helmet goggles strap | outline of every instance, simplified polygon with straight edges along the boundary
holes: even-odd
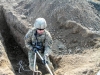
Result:
[[[43,30],[45,29],[41,29],[37,28],[37,30]]]

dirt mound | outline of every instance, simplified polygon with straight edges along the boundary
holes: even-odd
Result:
[[[15,11],[24,16],[24,19],[27,19],[28,23],[29,21],[32,26],[34,22],[37,17],[44,17],[47,21],[48,25],[48,29],[51,33],[54,40],[53,52],[54,51],[56,53],[56,50],[60,50],[57,54],[64,54],[71,53],[75,53],[76,50],[80,52],[82,52],[79,50],[82,50],[82,46],[84,48],[90,47],[95,45],[95,41],[92,40],[95,39],[93,33],[92,35],[92,31],[99,31],[100,29],[100,19],[97,15],[97,14],[96,10],[92,9],[93,7],[85,0],[80,1],[80,0],[62,0],[63,1],[54,0],[48,1],[50,0],[38,0],[34,1],[30,0],[31,1],[22,1],[17,4],[19,5],[13,8],[17,9]],[[74,21],[76,22],[72,24],[75,26],[71,28],[70,25],[71,24],[67,24],[69,25],[68,29],[66,26],[66,22],[69,20]],[[56,43],[59,42],[59,44]],[[61,51],[62,49],[62,52],[59,52]],[[74,49],[75,51],[72,50]],[[69,21],[68,23],[70,23]],[[80,31],[77,31],[78,30]]]
[[[56,54],[61,55],[62,55],[61,58],[62,58],[60,63],[57,63],[59,68],[56,70],[56,74],[59,75],[94,75],[99,69],[99,62],[100,64],[99,57],[99,50],[95,51],[94,50],[93,48],[99,48],[100,46],[98,42],[100,41],[98,37],[99,37],[100,23],[100,19],[97,12],[92,5],[91,5],[85,0],[79,1],[81,0],[64,0],[60,1],[56,0],[39,0],[33,1],[29,0],[31,1],[22,1],[17,4],[19,5],[13,8],[17,9],[15,11],[19,14],[23,15],[26,20],[32,25],[37,17],[44,17],[47,21],[48,25],[48,29],[51,33],[54,41],[53,46],[53,50]],[[82,53],[80,54],[71,55],[67,55],[65,54],[70,54],[73,53]],[[85,49],[88,48],[89,50]],[[87,52],[83,51],[86,50]],[[98,63],[96,62],[97,60],[98,62]],[[97,57],[95,56],[98,55]]]
[[[56,71],[57,75],[95,75],[96,73],[100,68],[100,59],[99,61],[100,56],[99,53],[100,53],[99,49],[92,49],[91,51],[89,50],[83,52],[83,54],[79,55],[81,54],[69,55],[62,56],[61,62],[59,63],[60,69],[59,67]]]
[[[93,4],[93,7],[97,10],[98,14],[97,14],[100,18],[100,0],[90,0],[88,1],[92,6]]]
[[[16,5],[9,3],[11,4],[11,10],[10,8],[4,7],[3,10],[6,20],[12,32],[15,37],[14,37],[24,50],[25,50],[24,41],[23,39],[25,34],[30,26],[28,25],[27,21],[32,25],[37,17],[43,17],[47,20],[48,26],[48,28],[47,28],[51,33],[54,41],[53,45],[53,49],[54,53],[58,55],[60,58],[59,60],[55,59],[56,63],[57,70],[55,71],[57,75],[94,75],[100,68],[100,60],[99,62],[100,54],[99,50],[100,44],[99,45],[100,40],[99,36],[100,24],[100,19],[97,15],[97,13],[95,9],[91,9],[94,8],[85,0],[79,1],[81,0],[64,0],[60,1],[56,0],[18,0],[18,4]],[[94,51],[94,48],[98,48],[96,49]],[[80,54],[75,54],[77,53],[82,53]],[[71,54],[72,55],[67,55],[67,54]],[[15,60],[13,63],[15,64]],[[9,40],[10,42],[12,41],[10,40]],[[13,48],[15,48],[14,46]]]
[[[0,35],[0,75],[15,75],[14,72],[13,68],[10,62],[6,53],[6,51],[3,44],[1,43],[5,43],[2,41],[4,41],[1,35],[1,32]]]
[[[81,0],[61,0],[63,1],[54,0],[48,1],[50,0],[39,0],[35,1],[21,1],[18,6],[14,7],[19,14],[23,15],[28,22],[32,25],[37,17],[44,17],[47,21],[48,25],[48,29],[51,33],[54,41],[53,46],[53,50],[56,54],[61,55],[62,55],[61,58],[62,58],[60,63],[57,63],[59,68],[56,70],[56,74],[59,75],[94,75],[99,69],[99,62],[100,64],[99,57],[99,50],[95,51],[94,50],[93,48],[99,48],[100,46],[98,42],[99,42],[99,36],[97,32],[99,32],[100,28],[100,19],[97,12],[94,8],[95,7],[91,6],[86,0],[79,1]],[[67,55],[65,54],[70,54],[73,53],[82,53],[80,54],[71,55]],[[89,50],[85,49],[88,48]],[[83,51],[86,50],[87,52]],[[98,63],[96,62],[97,60],[98,62]],[[96,56],[97,54],[97,58]]]
[[[49,27],[50,31],[52,28],[50,28],[50,27],[64,24],[67,21],[65,20],[70,20],[74,21],[73,20],[77,22],[82,24],[84,26],[88,28],[90,28],[90,27],[94,29],[94,30],[98,30],[100,29],[99,24],[99,22],[100,20],[96,14],[96,11],[92,9],[92,6],[85,0],[79,1],[81,0],[77,0],[71,1],[73,0],[66,0],[68,1],[64,0],[60,1],[54,0],[49,1],[49,0],[39,0],[35,1],[29,1],[23,2],[25,1],[20,2],[18,6],[15,7],[18,12],[19,13],[24,15],[27,16],[28,20],[31,21],[31,24],[35,22],[33,21],[38,17],[42,17],[46,18],[47,22],[49,26]]]

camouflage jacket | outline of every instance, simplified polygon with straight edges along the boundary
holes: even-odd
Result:
[[[44,33],[40,36],[38,34],[37,37],[38,42],[41,42],[42,44],[43,47],[44,45],[44,54],[48,53],[50,55],[52,52],[52,48],[51,50],[52,46],[52,41],[53,43],[52,38],[49,32],[45,29]],[[31,29],[27,32],[27,33],[24,38],[26,47],[29,49],[27,50],[32,50],[33,46],[33,45],[36,41],[36,35],[35,37],[36,30],[37,29],[33,28]]]

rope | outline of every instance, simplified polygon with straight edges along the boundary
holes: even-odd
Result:
[[[23,62],[21,59],[18,64],[19,65],[19,69],[18,72],[21,73],[21,69],[24,71],[32,71],[30,70],[25,70],[22,64]]]

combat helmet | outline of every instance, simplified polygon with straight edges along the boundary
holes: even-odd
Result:
[[[45,29],[47,26],[46,20],[43,18],[38,18],[35,20],[34,27],[37,29]]]

